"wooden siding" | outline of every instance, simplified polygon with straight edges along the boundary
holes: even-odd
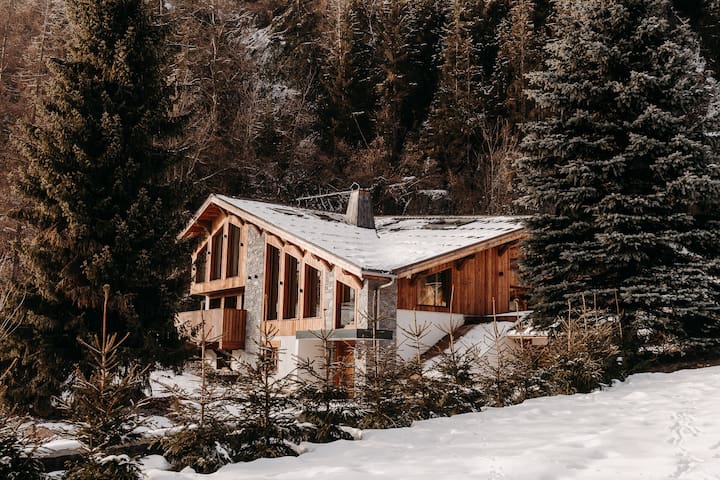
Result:
[[[218,343],[220,349],[231,350],[245,348],[245,310],[233,309],[221,309],[214,309],[183,312],[178,315],[178,323],[195,330],[202,325],[204,320],[204,335],[208,343]],[[203,334],[199,332],[194,335],[196,339],[202,340]]]
[[[451,269],[452,283],[452,311],[459,314],[474,315],[492,315],[492,300],[495,299],[496,313],[510,312],[511,286],[517,282],[517,275],[510,268],[512,258],[517,256],[517,247],[515,243],[498,246],[450,262],[440,263],[409,277],[398,279],[398,309],[446,312],[450,311],[449,307],[418,305],[418,286],[422,278],[447,269]]]
[[[320,330],[324,328],[324,318],[320,317],[316,317],[314,318],[305,318],[295,319],[279,320],[265,321],[264,324],[268,326],[273,331],[277,330],[276,336],[295,336],[297,331],[308,330]]]

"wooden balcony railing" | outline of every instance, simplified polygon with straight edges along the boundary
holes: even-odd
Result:
[[[203,333],[200,327],[204,324],[204,335],[207,343],[217,343],[219,349],[224,350],[245,349],[245,321],[246,311],[235,309],[210,309],[184,312],[178,313],[178,325],[181,330],[188,333],[194,341],[200,341],[203,337]]]

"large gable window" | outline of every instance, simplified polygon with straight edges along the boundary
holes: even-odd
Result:
[[[227,259],[226,278],[235,277],[239,275],[240,256],[241,246],[241,228],[232,224],[228,224],[228,252]]]
[[[222,255],[223,233],[222,228],[212,237],[211,250],[210,281],[211,280],[221,279],[222,270]]]
[[[283,319],[293,319],[298,317],[299,291],[299,281],[300,273],[298,260],[293,255],[285,254],[284,305],[284,310]]]
[[[321,274],[319,270],[309,265],[305,265],[304,294],[304,301],[303,316],[306,318],[318,317],[320,315],[321,293]]]
[[[280,250],[270,245],[267,246],[266,271],[266,297],[267,301],[266,320],[278,320],[279,289]]]
[[[450,269],[425,276],[418,281],[418,305],[426,306],[449,307],[450,299],[452,274]]]
[[[356,291],[355,289],[341,282],[337,282],[336,291],[336,328],[342,328],[354,325],[355,323],[355,313]]]
[[[208,253],[208,248],[206,243],[198,253],[196,257],[195,264],[195,283],[201,283],[205,282],[206,274],[206,268]]]

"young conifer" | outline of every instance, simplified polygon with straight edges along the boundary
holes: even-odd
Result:
[[[66,410],[72,423],[76,428],[76,436],[85,445],[85,454],[81,460],[70,463],[63,478],[67,480],[93,480],[99,478],[110,478],[120,480],[138,480],[142,478],[138,464],[126,454],[110,455],[113,447],[124,446],[130,441],[138,437],[136,429],[142,422],[137,410],[145,403],[142,397],[143,378],[149,367],[142,369],[135,364],[124,370],[119,359],[119,353],[128,335],[118,339],[117,333],[107,334],[107,309],[110,286],[104,285],[104,303],[101,335],[95,335],[92,344],[78,339],[82,346],[87,349],[91,358],[91,375],[85,375],[80,369],[76,371],[69,398],[60,400],[62,408]]]
[[[301,441],[301,430],[296,419],[296,401],[290,394],[292,385],[289,375],[278,375],[278,355],[283,353],[273,344],[278,328],[271,326],[263,326],[253,357],[241,362],[231,399],[240,409],[237,420],[237,430],[233,432],[234,455],[236,461],[249,461],[259,458],[273,458],[283,456],[296,456],[297,452],[289,444]]]
[[[337,358],[335,350],[335,342],[331,340],[334,331],[322,330],[316,333],[316,337],[319,342],[318,355],[314,358],[304,359],[299,365],[297,375],[297,387],[295,394],[299,401],[301,410],[300,421],[312,423],[306,435],[307,440],[317,443],[322,443],[342,439],[351,440],[352,436],[340,427],[344,425],[351,425],[355,423],[357,414],[356,410],[350,401],[350,394],[352,387],[343,376],[347,366],[342,360]]]

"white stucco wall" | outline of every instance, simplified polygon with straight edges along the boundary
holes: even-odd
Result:
[[[314,359],[320,355],[320,341],[315,339],[302,339],[298,340],[295,336],[277,336],[272,340],[280,342],[278,368],[277,376],[284,376],[294,374],[298,374],[297,367],[300,364],[306,359]]]

